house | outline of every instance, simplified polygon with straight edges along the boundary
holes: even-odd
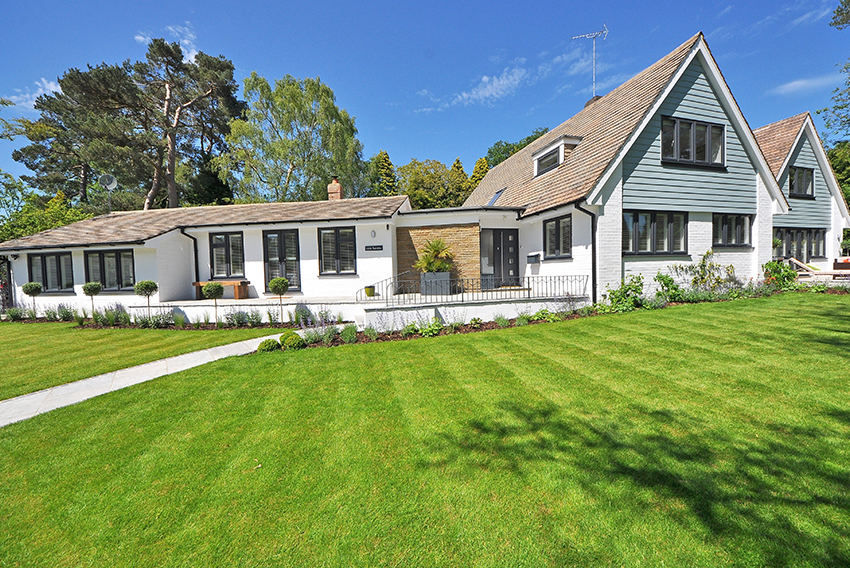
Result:
[[[841,252],[840,243],[848,214],[847,206],[815,128],[810,114],[806,112],[756,129],[754,133],[769,165],[790,205],[788,214],[774,217],[773,238],[780,244],[773,250],[776,258],[795,258],[824,270],[832,269],[831,259],[838,257]]]
[[[243,205],[115,213],[0,244],[0,253],[10,259],[15,297],[26,280],[41,280],[53,301],[88,305],[81,284],[99,279],[106,288],[98,302],[132,302],[132,284],[145,278],[159,282],[157,303],[186,311],[209,309],[195,299],[196,283],[212,280],[237,281],[229,295],[238,308],[263,307],[276,299],[266,290],[269,279],[283,274],[293,285],[288,301],[342,314],[364,325],[404,312],[404,318],[449,317],[443,306],[464,310],[462,317],[492,318],[495,313],[510,315],[565,301],[573,306],[601,300],[628,275],[642,275],[647,283],[674,264],[697,262],[709,249],[723,265],[733,264],[739,277],[759,279],[763,264],[772,259],[774,233],[800,248],[822,237],[824,255],[835,256],[842,230],[850,221],[810,118],[781,128],[764,127],[766,133],[797,129],[791,141],[777,142],[778,167],[767,138],[756,140],[717,66],[701,32],[610,93],[590,100],[584,109],[490,171],[460,208],[412,211],[406,196],[341,200],[343,191],[335,179],[329,186],[329,201]],[[429,294],[420,287],[412,266],[426,242],[442,237],[456,254],[454,280],[445,293]],[[814,197],[798,196],[807,182],[813,179]],[[793,196],[783,190],[792,171],[795,178]]]

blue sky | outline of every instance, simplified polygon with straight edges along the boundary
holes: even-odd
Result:
[[[837,65],[850,57],[850,30],[839,31],[827,25],[838,1],[805,0],[786,2],[687,1],[660,3],[570,1],[537,5],[513,2],[321,2],[205,2],[157,1],[117,2],[6,2],[0,39],[0,96],[14,100],[18,106],[0,111],[3,117],[36,116],[30,107],[37,94],[56,88],[56,79],[71,67],[143,59],[146,38],[161,37],[181,43],[187,51],[198,50],[232,59],[239,82],[254,70],[270,80],[287,75],[319,77],[335,91],[338,105],[354,115],[367,158],[384,148],[398,167],[412,159],[437,159],[449,165],[458,156],[470,174],[475,161],[497,140],[517,141],[539,126],[554,127],[580,110],[591,94],[591,40],[570,40],[572,36],[609,28],[607,40],[597,40],[597,93],[605,94],[701,30],[747,120],[753,128],[802,112],[829,106],[832,89],[843,84]],[[0,168],[19,176],[26,170],[9,157],[16,143],[0,142]],[[816,115],[815,123],[821,132],[824,125]]]

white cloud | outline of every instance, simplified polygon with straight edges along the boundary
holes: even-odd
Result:
[[[528,75],[528,71],[523,67],[505,68],[500,76],[494,77],[483,76],[478,85],[472,89],[456,95],[449,104],[453,106],[459,104],[467,105],[477,103],[488,104],[511,95],[519,88]]]
[[[135,42],[142,44],[149,44],[152,39],[149,33],[140,31],[134,36]]]
[[[729,5],[721,11],[717,16],[717,18],[723,17],[723,16],[727,14],[732,10],[733,6],[734,5]]]
[[[20,89],[14,89],[18,94],[5,97],[16,105],[33,110],[36,99],[41,95],[57,92],[61,92],[61,88],[58,82],[45,80],[47,79],[41,77],[40,81],[35,82],[37,88],[34,92],[28,88],[24,90]]]
[[[788,82],[770,90],[769,93],[779,95],[793,95],[815,91],[828,87],[832,87],[836,86],[840,83],[842,78],[839,74],[830,74],[822,76],[806,79],[800,79]]]
[[[171,35],[182,47],[184,54],[184,61],[189,62],[193,61],[199,52],[195,43],[197,38],[191,23],[186,21],[184,26],[175,25],[166,27],[166,29]]]
[[[808,12],[795,19],[790,23],[793,25],[797,25],[808,22],[813,23],[829,15],[833,12],[833,8],[827,5],[823,5],[819,8]]]

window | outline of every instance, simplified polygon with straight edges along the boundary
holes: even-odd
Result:
[[[555,168],[559,165],[560,148],[556,148],[537,159],[536,175],[540,175]]]
[[[751,246],[751,238],[752,216],[748,215],[726,214],[713,214],[713,236],[712,241],[714,247],[731,246]]]
[[[779,239],[782,243],[773,251],[774,257],[788,258],[793,257],[803,262],[807,262],[812,258],[826,258],[825,243],[826,229],[820,228],[774,228],[774,238]]]
[[[814,170],[810,168],[789,167],[789,197],[801,197],[814,198]]]
[[[244,277],[244,264],[243,237],[241,232],[229,233],[210,234],[210,241],[212,278]]]
[[[687,213],[678,212],[623,211],[623,232],[622,249],[624,254],[663,254],[686,253],[687,249]]]
[[[724,165],[724,125],[707,123],[670,117],[662,117],[661,139],[662,161],[667,162],[720,166]]]
[[[74,282],[71,253],[57,253],[55,254],[28,254],[29,270],[29,282],[40,282],[45,292],[73,291]]]
[[[263,231],[264,245],[265,277],[266,290],[271,279],[284,277],[289,281],[290,289],[300,290],[298,230],[284,230],[282,231]]]
[[[567,258],[571,257],[571,215],[545,221],[543,225],[544,231],[544,258],[548,259],[553,258]]]
[[[319,240],[320,274],[356,274],[356,253],[355,230],[352,226],[347,228],[319,229]]]
[[[117,251],[85,252],[85,269],[87,282],[100,282],[105,290],[123,290],[132,289],[135,283],[134,268],[134,258],[132,250],[115,250]]]
[[[487,206],[494,206],[496,202],[501,196],[505,189],[505,188],[502,189],[497,191],[488,203]]]

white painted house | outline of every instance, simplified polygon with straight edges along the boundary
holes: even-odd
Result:
[[[842,229],[850,225],[850,217],[808,114],[759,129],[758,137],[750,130],[701,33],[613,91],[588,103],[582,111],[489,171],[461,208],[413,211],[406,196],[341,200],[342,188],[334,181],[325,202],[257,204],[114,213],[0,244],[0,253],[10,261],[15,300],[22,302],[21,285],[30,280],[41,281],[47,291],[40,301],[89,305],[81,285],[99,279],[107,290],[96,301],[138,306],[131,289],[135,281],[156,280],[161,290],[153,302],[189,312],[209,309],[208,302],[196,300],[197,283],[218,280],[238,283],[228,290],[231,309],[265,308],[278,300],[266,290],[269,279],[286,275],[292,285],[287,302],[319,306],[365,324],[394,311],[432,314],[446,304],[463,311],[465,319],[515,313],[568,300],[573,305],[601,300],[629,274],[642,274],[647,282],[671,265],[694,262],[711,249],[722,264],[733,264],[740,279],[760,279],[763,265],[775,255],[809,250],[806,259],[827,264],[838,255]],[[425,242],[442,237],[456,254],[454,280],[446,294],[423,295],[412,267]],[[773,251],[774,234],[783,239],[785,249]],[[248,297],[234,299],[237,288]]]

